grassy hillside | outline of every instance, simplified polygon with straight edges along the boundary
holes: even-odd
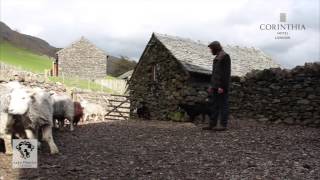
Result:
[[[43,56],[35,54],[27,50],[20,48],[15,47],[9,43],[7,42],[1,42],[0,45],[0,61],[6,63],[6,64],[10,64],[21,68],[27,70],[34,72],[41,72],[41,73],[46,69],[50,69],[52,64],[52,62],[47,56]]]
[[[110,75],[116,77],[117,77],[130,70],[134,69],[135,65],[136,67],[137,62],[129,59],[130,58],[124,57],[118,58],[113,56],[109,56],[107,64],[107,69],[108,75]]]

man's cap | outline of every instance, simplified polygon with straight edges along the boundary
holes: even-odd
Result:
[[[209,47],[221,47],[221,45],[219,41],[215,41],[211,42],[208,46]]]

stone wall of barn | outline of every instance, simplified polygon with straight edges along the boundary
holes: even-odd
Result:
[[[151,119],[164,120],[168,120],[168,114],[171,112],[176,112],[180,103],[186,103],[191,104],[197,101],[203,101],[206,97],[205,92],[206,83],[202,82],[195,83],[191,77],[195,76],[184,71],[182,65],[177,61],[173,57],[160,42],[154,39],[148,44],[151,44],[145,52],[141,59],[138,68],[131,78],[129,87],[130,91],[131,113],[131,117],[135,117],[137,115],[133,111],[137,108],[139,102],[145,102],[150,111]],[[153,78],[153,67],[156,67],[156,82]]]
[[[104,52],[98,49],[92,44],[87,41],[82,39],[78,42],[71,45],[71,47],[66,48],[58,52],[58,58],[59,76],[77,77],[81,78],[90,79],[102,78],[106,76],[107,72],[107,58]]]
[[[179,103],[192,105],[197,102],[203,102],[207,100],[208,95],[207,90],[210,85],[210,83],[211,75],[207,75],[195,73],[188,72],[190,73],[190,78],[186,81],[184,85],[184,89],[182,95],[183,98],[181,102]]]
[[[236,117],[242,119],[251,118],[262,122],[275,123],[297,124],[315,126],[320,126],[320,63],[312,63],[299,66],[291,70],[277,69],[268,69],[261,71],[254,71],[248,74],[243,78],[233,78],[233,81],[230,94],[231,114]]]

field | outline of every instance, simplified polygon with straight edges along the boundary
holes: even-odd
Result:
[[[50,69],[52,64],[52,62],[47,56],[43,56],[35,54],[25,49],[19,48],[14,46],[7,42],[1,42],[0,47],[0,61],[5,63],[8,64],[13,65],[22,69],[24,69],[33,72],[40,73],[38,72],[43,73],[45,69]]]

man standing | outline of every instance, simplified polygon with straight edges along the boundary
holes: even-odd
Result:
[[[214,41],[208,45],[212,53],[212,54],[216,56],[213,61],[213,65],[211,81],[211,86],[207,89],[212,103],[212,113],[210,119],[209,126],[202,129],[204,130],[220,130],[222,131],[227,129],[229,111],[228,98],[229,85],[231,72],[231,63],[230,56],[226,53],[224,51],[222,47],[218,41]],[[217,129],[217,121],[220,114],[220,123],[221,127]]]

